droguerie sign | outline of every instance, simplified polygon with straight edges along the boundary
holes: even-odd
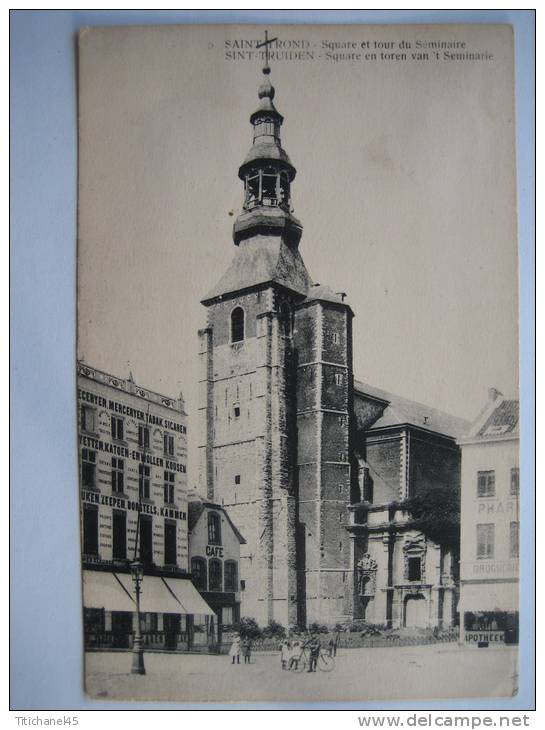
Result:
[[[477,631],[466,631],[465,636],[466,642],[471,643],[481,643],[485,642],[490,643],[505,643],[505,632],[497,630],[479,630]]]

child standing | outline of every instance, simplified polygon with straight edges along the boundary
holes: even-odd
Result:
[[[235,659],[237,664],[240,664],[240,648],[241,640],[240,635],[236,634],[230,648],[229,654],[232,658],[232,664],[235,665]]]
[[[245,638],[242,643],[242,652],[244,659],[244,663],[250,663],[251,655],[251,641],[249,638]]]
[[[298,641],[294,641],[290,654],[290,659],[288,669],[291,670],[297,670],[299,661],[301,656],[301,643]]]
[[[282,670],[286,670],[288,667],[288,662],[290,658],[290,652],[291,646],[289,641],[284,640],[281,645],[280,653],[281,663]]]

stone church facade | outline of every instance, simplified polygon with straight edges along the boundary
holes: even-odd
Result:
[[[428,609],[434,588],[428,586],[452,574],[449,560],[426,545],[426,537],[410,531],[406,514],[394,530],[388,505],[407,496],[410,482],[416,484],[416,456],[411,468],[403,461],[425,440],[434,442],[441,465],[432,479],[457,486],[459,461],[452,418],[445,434],[432,423],[409,424],[392,414],[388,397],[355,385],[352,358],[352,311],[343,293],[313,282],[298,251],[303,226],[293,214],[290,191],[296,171],[281,144],[280,133],[283,118],[274,105],[275,91],[266,66],[257,109],[250,117],[254,142],[238,173],[244,185],[244,204],[233,230],[235,249],[231,265],[202,301],[207,311],[207,324],[199,333],[200,490],[207,499],[222,505],[247,541],[241,548],[241,615],[252,616],[263,625],[274,619],[285,625],[332,624],[360,617],[393,625],[400,619],[399,602],[407,601],[403,593],[393,597],[393,560],[417,552],[426,554],[426,570],[420,576],[430,622],[442,612]],[[371,492],[372,475],[386,471],[389,477],[376,480]],[[392,452],[391,443],[397,444],[398,455]]]

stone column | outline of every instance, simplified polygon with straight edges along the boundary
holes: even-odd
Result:
[[[389,543],[386,535],[386,540],[382,534],[369,536],[368,550],[371,557],[375,559],[377,563],[376,583],[375,596],[369,604],[367,609],[366,618],[367,622],[381,624],[386,622],[387,610],[387,592],[386,590],[389,585],[389,573],[388,569]]]

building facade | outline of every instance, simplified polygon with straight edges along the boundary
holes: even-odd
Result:
[[[283,118],[274,105],[275,92],[266,66],[256,111],[250,117],[253,133],[252,146],[238,173],[244,187],[244,203],[233,229],[234,253],[230,267],[201,301],[207,310],[207,324],[199,333],[200,380],[199,409],[200,491],[212,502],[223,505],[247,542],[241,546],[242,613],[265,625],[273,619],[285,625],[344,622],[367,613],[378,623],[408,621],[397,605],[410,603],[409,621],[421,622],[422,609],[415,604],[424,597],[427,624],[453,613],[453,560],[417,534],[401,510],[393,539],[388,505],[412,494],[411,489],[459,485],[459,453],[452,426],[407,422],[377,423],[389,406],[389,400],[355,393],[352,356],[352,311],[343,293],[312,281],[298,250],[303,227],[293,213],[290,190],[297,173],[280,141]],[[385,583],[378,584],[372,601],[361,600],[361,561],[365,559]],[[392,458],[398,486],[392,489],[390,480],[376,480],[372,499],[361,491],[369,487],[371,469]],[[401,565],[417,566],[412,553],[421,557],[420,578],[412,580]],[[368,514],[367,526],[355,525]],[[423,468],[433,459],[437,468]],[[387,455],[395,447],[399,455]]]
[[[447,628],[455,624],[458,595],[458,541],[445,531],[432,538],[423,530],[409,508],[412,499],[416,497],[431,503],[435,492],[453,496],[447,502],[459,511],[460,477],[460,454],[455,438],[469,426],[466,421],[365,384],[355,382],[355,406],[357,427],[356,450],[359,478],[359,501],[351,505],[351,523],[348,528],[353,540],[354,588],[354,617],[391,628]]]
[[[80,492],[85,639],[87,646],[128,647],[135,625],[134,593],[130,571],[130,563],[138,559],[144,564],[145,572],[142,595],[143,629],[146,644],[171,648],[191,639],[191,631],[196,614],[213,631],[213,612],[200,597],[192,585],[188,559],[187,426],[182,396],[175,399],[155,393],[136,384],[131,376],[126,380],[81,363],[77,363],[80,475]]]
[[[226,510],[218,504],[211,503],[200,499],[195,499],[189,502],[189,561],[194,584],[206,602],[216,614],[218,625],[218,639],[221,644],[221,632],[236,626],[240,619],[240,596],[246,585],[240,580],[240,548],[246,541],[231,520]]]
[[[519,405],[517,400],[507,398],[491,387],[487,404],[467,433],[459,441],[462,452],[462,542],[460,573],[460,612],[462,641],[475,644],[493,642],[515,643],[518,639],[519,571]]]

